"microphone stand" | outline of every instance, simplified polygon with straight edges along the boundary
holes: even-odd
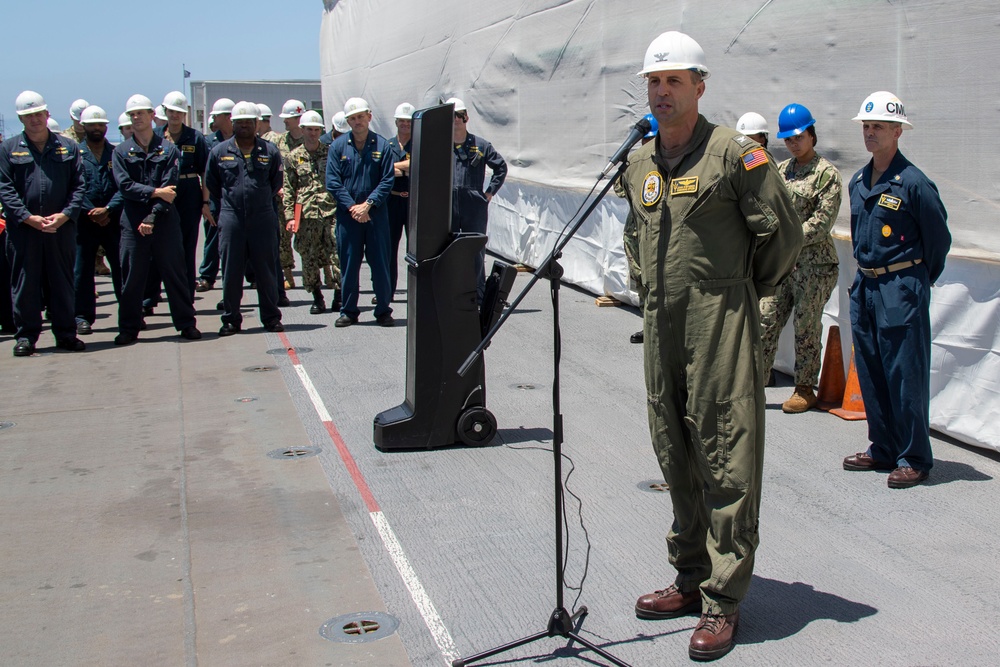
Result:
[[[561,337],[559,325],[559,291],[563,268],[558,262],[563,250],[624,171],[627,162],[623,159],[615,175],[573,225],[568,232],[536,270],[529,282],[459,369],[458,374],[464,376],[501,327],[537,282],[544,277],[549,278],[553,315],[553,384],[552,388],[555,525],[556,598],[555,607],[548,620],[545,630],[453,662],[451,667],[463,667],[500,653],[549,637],[559,636],[578,643],[586,649],[594,652],[619,667],[631,666],[579,635],[577,629],[589,610],[585,605],[571,616],[564,603],[563,521],[564,491],[562,473],[563,418],[560,412],[560,380]]]

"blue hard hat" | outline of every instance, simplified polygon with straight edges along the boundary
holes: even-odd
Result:
[[[655,117],[651,114],[647,114],[643,117],[651,124],[651,130],[642,138],[654,138],[658,131],[658,123]]]
[[[802,134],[808,128],[816,123],[809,109],[800,104],[793,103],[788,105],[780,112],[778,120],[779,130],[775,137],[782,139]]]

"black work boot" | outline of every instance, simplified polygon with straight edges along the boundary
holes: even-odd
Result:
[[[310,309],[310,314],[321,314],[326,312],[326,308],[324,299],[321,288],[317,286],[313,290],[313,303]]]
[[[334,289],[333,297],[331,305],[331,311],[336,312],[340,310],[342,303],[342,292],[340,288]]]

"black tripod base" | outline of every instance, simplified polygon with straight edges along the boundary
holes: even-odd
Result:
[[[463,667],[500,653],[546,638],[560,636],[575,642],[587,649],[596,653],[613,664],[622,667],[631,667],[629,665],[587,640],[578,635],[573,629],[575,624],[586,616],[588,610],[586,606],[582,606],[574,615],[570,615],[565,608],[558,608],[554,610],[549,620],[547,630],[508,643],[465,658],[460,658],[452,661],[452,667]]]

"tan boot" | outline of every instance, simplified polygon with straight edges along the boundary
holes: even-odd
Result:
[[[805,412],[814,407],[817,403],[817,399],[811,386],[803,385],[797,385],[792,396],[782,404],[782,411],[789,414],[796,414]]]
[[[295,282],[293,274],[291,268],[286,268],[283,270],[284,278],[284,286],[286,290],[295,288]]]

